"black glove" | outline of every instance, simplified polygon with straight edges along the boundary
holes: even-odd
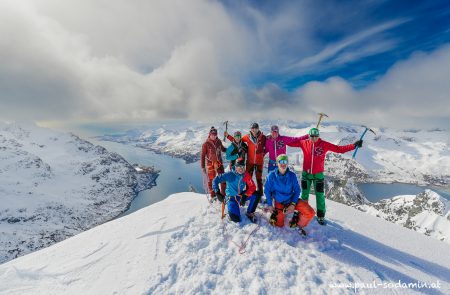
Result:
[[[245,194],[242,194],[241,196],[240,205],[243,206],[244,206],[248,198],[249,197]]]
[[[223,203],[225,199],[225,197],[220,191],[216,191],[218,192],[215,192],[215,194],[218,200]]]
[[[356,147],[361,148],[363,143],[363,140],[359,140],[354,143],[355,149]]]

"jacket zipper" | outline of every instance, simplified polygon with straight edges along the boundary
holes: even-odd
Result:
[[[314,154],[314,142],[312,143],[312,147],[311,154],[312,152],[311,166],[310,173],[313,174],[313,170]]]

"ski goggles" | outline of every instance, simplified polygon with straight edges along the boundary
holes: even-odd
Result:
[[[238,168],[245,168],[245,165],[240,164],[236,164],[235,167]]]
[[[278,163],[279,164],[287,165],[288,164],[288,160],[282,159],[283,160],[279,160]]]

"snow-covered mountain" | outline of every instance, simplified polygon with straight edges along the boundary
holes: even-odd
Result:
[[[332,201],[328,202],[329,224],[325,227],[318,225],[314,219],[307,228],[308,237],[301,237],[295,230],[274,228],[269,225],[262,212],[257,211],[261,224],[252,224],[246,219],[239,225],[220,220],[218,207],[208,204],[204,195],[192,193],[180,193],[122,218],[101,225],[50,247],[0,265],[0,294],[223,294],[352,294],[356,293],[377,294],[450,294],[450,245],[369,215],[350,207]],[[315,203],[314,196],[311,196],[311,204]]]
[[[118,154],[109,152],[101,146],[96,146],[72,134],[58,132],[31,125],[4,124],[0,126],[0,263],[50,245],[112,219],[125,211],[138,191],[151,187],[157,174],[154,170],[149,173],[139,173]]]
[[[450,186],[450,166],[443,163],[450,163],[450,135],[448,130],[437,129],[429,130],[399,130],[384,128],[373,128],[377,134],[376,136],[369,132],[364,139],[364,147],[358,151],[356,160],[351,159],[351,154],[339,155],[327,154],[326,174],[331,177],[341,179],[352,177],[359,182],[375,182],[390,183],[395,182],[439,185],[444,186]],[[151,127],[138,130],[133,130],[120,134],[99,136],[99,139],[132,144],[157,152],[183,158],[190,163],[199,160],[201,145],[206,138],[211,124],[187,123],[183,126],[175,126]],[[364,130],[362,127],[346,123],[324,123],[320,129],[322,138],[336,144],[347,144],[355,142]],[[300,136],[305,134],[316,124],[310,123],[300,123],[289,121],[270,122],[266,121],[260,123],[260,129],[267,134],[272,124],[279,125],[281,135]],[[245,133],[249,130],[249,122],[229,123],[228,129],[230,133],[239,130]],[[289,149],[293,160],[298,164],[302,163],[302,153],[297,149]],[[224,129],[222,123],[216,123],[220,134]],[[301,170],[301,166],[297,169]]]
[[[427,189],[423,192],[416,195],[402,195],[396,196],[391,199],[386,199],[373,203],[367,200],[355,184],[351,177],[347,181],[333,180],[327,182],[327,198],[353,207],[362,211],[402,226],[446,242],[450,242],[450,202],[436,193]]]

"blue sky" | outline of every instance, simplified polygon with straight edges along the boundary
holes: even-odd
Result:
[[[300,42],[296,44],[295,39],[303,40],[304,28],[302,23],[290,30],[288,46],[277,44],[277,54],[283,57],[281,62],[270,66],[263,72],[252,75],[249,79],[249,85],[259,87],[268,82],[274,82],[290,92],[310,81],[323,81],[332,76],[338,76],[348,80],[355,88],[363,88],[382,76],[398,61],[408,59],[413,52],[431,52],[443,45],[450,42],[450,3],[446,1],[344,1],[318,0],[320,1],[249,1],[254,8],[269,17],[282,13],[287,2],[290,9],[298,10],[298,16],[307,13],[309,25],[308,30],[314,45],[310,48],[302,48]],[[310,57],[323,53],[329,48],[330,52],[313,64],[313,68],[299,67],[284,71],[284,67],[289,67],[307,57],[310,50]],[[240,10],[235,1],[223,1],[234,16],[252,27],[253,20]]]
[[[318,112],[329,113],[333,120],[378,125],[383,124],[410,127],[450,125],[450,97],[450,5],[448,1],[343,1],[321,0],[296,1],[144,0],[131,1],[121,0],[106,1],[100,0],[1,0],[0,8],[0,121],[30,120],[49,124],[68,123],[148,122],[169,120],[272,119],[315,120]]]

